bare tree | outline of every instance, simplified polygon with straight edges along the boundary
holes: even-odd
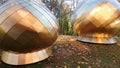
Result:
[[[0,6],[6,2],[9,0],[0,0]]]

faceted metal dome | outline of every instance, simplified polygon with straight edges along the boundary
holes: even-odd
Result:
[[[86,42],[94,43],[107,44],[111,44],[116,43],[115,39],[112,38],[117,35],[120,30],[120,5],[118,1],[116,0],[88,0],[79,8],[78,6],[73,13],[72,18],[73,23],[72,21],[74,31],[78,33],[81,36],[78,39],[78,40]]]
[[[7,63],[8,64],[17,65],[28,64],[32,63],[37,62],[44,59],[48,57],[50,55],[51,51],[49,50],[51,45],[54,43],[57,38],[58,34],[59,27],[56,19],[44,5],[40,5],[40,3],[38,3],[32,0],[9,0],[1,6],[0,7],[0,47],[3,51],[4,50],[2,57],[3,62]],[[25,56],[28,55],[29,52],[29,54],[28,58],[30,55],[32,56],[36,56],[35,55],[35,53],[38,57],[36,61],[35,57],[34,57],[35,60],[33,60],[33,57],[27,61],[25,61]],[[41,57],[42,55],[42,59],[40,58],[39,60],[38,58]],[[20,60],[23,59],[24,57],[24,60]],[[16,57],[16,61],[15,59]],[[23,58],[20,58],[21,57]],[[11,60],[12,59],[14,60]]]

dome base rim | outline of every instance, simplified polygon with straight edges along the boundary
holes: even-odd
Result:
[[[27,53],[15,53],[7,51],[3,51],[1,57],[2,62],[9,65],[26,65],[36,63],[41,61],[47,58],[51,55],[52,51],[51,47],[48,47],[48,48],[40,50],[35,52]]]
[[[93,43],[98,44],[116,44],[118,42],[113,38],[108,38],[110,39],[104,38],[105,41],[96,41],[99,40],[104,40],[102,39],[92,38],[88,37],[78,36],[77,39],[79,41],[87,43],[91,43],[95,44]]]

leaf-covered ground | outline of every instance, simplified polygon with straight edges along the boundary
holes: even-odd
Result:
[[[120,42],[118,38],[118,43],[113,45],[105,45],[95,44],[85,43],[77,41],[76,37],[70,36],[65,36],[61,35],[53,45],[52,47],[53,51],[52,55],[47,59],[43,61],[30,65],[20,66],[13,66],[7,65],[3,63],[1,63],[0,68],[120,68]]]

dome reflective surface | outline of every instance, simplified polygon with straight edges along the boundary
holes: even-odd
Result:
[[[78,39],[81,41],[93,43],[111,44],[116,43],[115,39],[112,38],[117,35],[117,34],[120,30],[120,5],[118,1],[116,0],[89,0],[85,2],[80,8],[78,6],[75,10],[72,16],[72,19],[73,23],[72,21],[74,31],[78,33],[81,36]]]
[[[39,53],[43,51],[43,53],[48,53],[44,51],[45,49],[49,50],[50,46],[54,43],[57,38],[59,29],[59,27],[58,23],[56,19],[45,6],[32,0],[9,0],[1,6],[0,7],[0,48],[5,51],[3,54],[7,53],[6,54],[1,58],[5,58],[4,57],[9,54],[8,53],[15,54],[18,56],[19,54],[24,53],[24,57],[26,54],[27,53],[33,53],[38,51]],[[13,63],[13,65],[15,64],[16,65],[27,64],[37,62],[35,61],[31,62],[21,63]],[[9,63],[7,64],[11,64],[13,62],[8,62]],[[44,56],[42,57],[45,57],[44,59],[47,57]],[[10,55],[14,57],[16,56]],[[7,62],[3,59],[3,61]],[[41,55],[43,55],[42,52]],[[42,58],[41,60],[43,60]]]

